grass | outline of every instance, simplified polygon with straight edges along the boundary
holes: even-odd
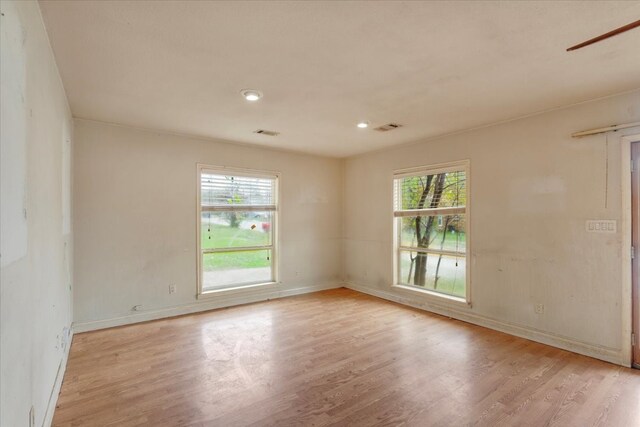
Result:
[[[270,233],[267,233],[262,230],[262,223],[258,222],[253,230],[248,229],[236,228],[218,224],[202,224],[201,245],[203,249],[209,248],[238,247],[265,245],[269,244]],[[217,270],[238,269],[259,268],[271,266],[270,255],[271,250],[253,250],[249,251],[205,254],[203,258],[203,267],[205,271]]]
[[[430,290],[456,296],[463,297],[465,296],[465,287],[464,268],[461,268],[462,276],[453,277],[443,274],[442,268],[439,273],[440,275],[438,282],[437,289],[434,289],[434,285],[433,280],[429,280],[430,276],[432,279],[435,268],[429,264],[427,274],[428,278],[424,286],[409,284],[409,285],[424,289]],[[407,284],[407,278],[411,262],[408,256],[401,259],[401,283]],[[437,259],[437,255],[429,255],[431,256]],[[431,275],[429,274],[431,270]]]

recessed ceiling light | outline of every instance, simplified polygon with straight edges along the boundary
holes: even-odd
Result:
[[[369,122],[367,121],[361,121],[357,123],[357,127],[363,129],[368,127],[369,126]]]
[[[255,101],[259,100],[262,96],[262,94],[260,91],[251,89],[245,89],[241,91],[241,94],[246,100],[251,101]]]

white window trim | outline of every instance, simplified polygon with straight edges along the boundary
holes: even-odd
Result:
[[[471,171],[469,159],[452,162],[401,169],[393,172],[391,182],[392,188],[391,219],[393,223],[393,277],[392,288],[416,294],[435,302],[445,302],[452,305],[471,307],[472,284],[471,275],[472,256],[471,241]],[[405,177],[429,175],[447,172],[457,171],[464,170],[466,179],[466,203],[465,207],[466,225],[465,231],[466,237],[465,266],[465,297],[463,298],[399,283],[399,268],[400,247],[398,239],[397,218],[404,215],[396,213],[395,206],[396,189],[395,184],[396,179]],[[433,212],[444,210],[440,208]],[[438,252],[433,250],[429,252]]]
[[[197,262],[196,299],[204,299],[239,293],[249,293],[262,290],[266,287],[271,287],[279,284],[279,250],[280,246],[279,233],[280,182],[281,173],[276,171],[270,171],[212,165],[200,163],[196,163],[196,207],[197,217],[196,224]],[[272,272],[272,276],[271,281],[260,283],[253,283],[239,284],[235,286],[207,291],[203,291],[202,286],[202,280],[203,274],[202,270],[201,223],[202,210],[201,201],[201,175],[203,171],[215,173],[223,175],[231,175],[235,174],[245,176],[274,179],[276,180],[275,189],[275,209],[271,208],[266,210],[271,210],[274,214],[272,220],[272,246],[271,250]]]

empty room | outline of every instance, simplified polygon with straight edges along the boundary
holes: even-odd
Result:
[[[320,1],[0,0],[0,161],[0,427],[191,426],[640,426],[640,131],[640,1]]]

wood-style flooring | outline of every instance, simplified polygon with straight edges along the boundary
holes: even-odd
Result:
[[[548,426],[640,426],[640,372],[473,325],[420,311],[345,289],[334,290],[76,335],[54,418],[54,426],[346,426]]]

